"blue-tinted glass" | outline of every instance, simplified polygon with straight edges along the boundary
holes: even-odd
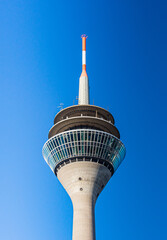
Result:
[[[67,137],[68,142],[70,142],[70,140],[71,142],[70,137],[68,132]]]
[[[72,133],[70,133],[71,140],[73,143],[74,140],[73,135],[73,131]]]
[[[68,159],[71,155],[74,156],[95,156],[98,158],[106,159],[113,163],[114,169],[116,170],[122,161],[125,155],[125,148],[119,140],[113,136],[109,134],[94,130],[72,130],[72,131],[65,133],[60,134],[48,140],[45,144],[43,148],[43,156],[47,162],[53,171],[55,167],[62,159]]]
[[[79,131],[77,137],[78,135],[78,141],[80,141],[80,133]]]
[[[62,134],[61,139],[62,144],[64,144],[64,139]]]
[[[84,139],[84,135],[82,130],[81,135],[81,141],[85,140]]]
[[[88,139],[90,142],[91,138],[91,132],[88,132]]]
[[[87,132],[85,132],[85,141],[87,141]]]
[[[102,133],[101,138],[101,142],[104,143],[104,135]]]
[[[75,133],[74,131],[74,141],[77,141],[76,131]]]
[[[67,136],[68,135],[64,134],[64,140],[66,144],[67,142]]]

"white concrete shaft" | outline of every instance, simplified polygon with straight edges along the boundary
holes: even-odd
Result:
[[[57,176],[59,180],[66,190],[70,197],[72,201],[73,205],[73,240],[95,240],[95,226],[94,209],[96,200],[100,193],[111,177],[111,173],[108,168],[100,164],[93,162],[81,161],[83,162],[76,162],[68,164],[62,167],[58,172]]]
[[[95,226],[94,207],[94,203],[93,203],[91,194],[81,194],[79,191],[79,193],[74,196],[73,196],[72,200],[73,204],[73,240],[94,240],[95,238]]]
[[[79,100],[78,104],[80,105],[84,104],[82,105],[88,105],[89,103],[89,88],[88,77],[86,76],[81,76],[79,80]]]

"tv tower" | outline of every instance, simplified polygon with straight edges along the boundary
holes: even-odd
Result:
[[[48,141],[44,144],[42,152],[45,160],[59,180],[69,195],[73,205],[73,240],[95,240],[95,223],[94,210],[96,201],[99,195],[124,158],[126,150],[123,144],[120,140],[120,135],[118,130],[114,124],[114,119],[111,113],[100,107],[89,104],[89,87],[88,76],[86,70],[86,35],[82,35],[82,72],[79,81],[79,94],[78,105],[74,105],[61,110],[55,117],[53,126],[49,132]]]

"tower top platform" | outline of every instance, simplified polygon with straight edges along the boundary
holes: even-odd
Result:
[[[89,128],[90,129],[95,129],[106,132],[112,134],[118,138],[120,138],[120,135],[118,130],[114,125],[114,119],[111,113],[110,113],[106,110],[100,107],[92,105],[76,105],[64,109],[59,112],[56,116],[54,120],[54,126],[50,129],[48,138],[54,137],[53,136],[62,132],[67,131],[74,129],[80,128],[85,129]]]
[[[113,124],[115,123],[114,118],[111,113],[103,108],[99,107],[100,106],[90,105],[75,105],[68,107],[64,109],[63,109],[55,116],[54,123],[55,124],[60,121],[64,119],[72,117],[81,116],[82,113],[82,116],[88,116],[101,118],[112,123]]]

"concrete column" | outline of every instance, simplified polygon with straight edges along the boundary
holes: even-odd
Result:
[[[70,163],[64,166],[58,171],[57,176],[59,180],[69,195],[72,201],[73,205],[73,240],[95,240],[95,224],[94,209],[97,198],[111,177],[111,173],[108,168],[103,165],[99,164],[95,162],[83,161],[79,161],[81,162],[76,162]]]
[[[79,80],[79,99],[78,104],[81,105],[88,105],[89,103],[89,82],[88,77],[89,76],[85,75],[82,74]]]
[[[95,204],[92,199],[92,197],[91,195],[79,193],[72,197],[73,206],[73,240],[95,240],[95,221],[94,210]]]

